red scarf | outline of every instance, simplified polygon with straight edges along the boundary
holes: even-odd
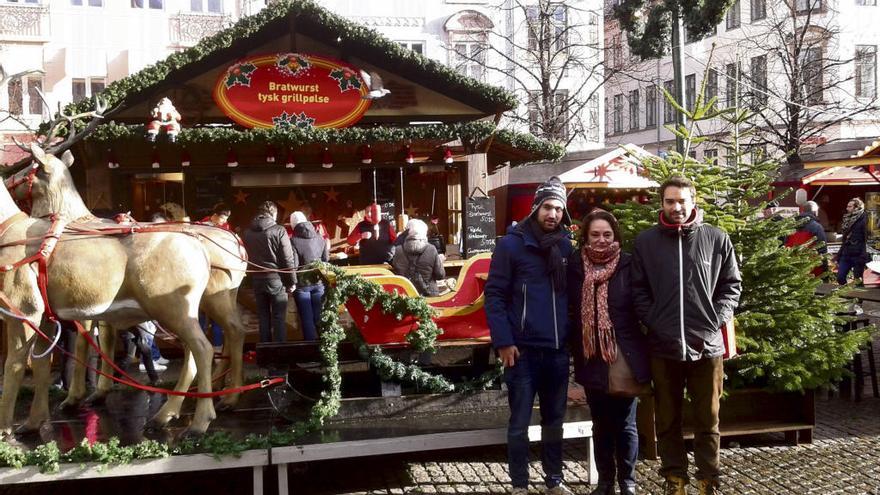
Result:
[[[607,363],[613,363],[616,359],[616,343],[613,325],[610,318],[608,306],[608,282],[616,271],[620,257],[620,243],[614,242],[609,248],[602,250],[593,249],[586,245],[583,247],[584,279],[582,290],[582,304],[581,313],[584,357],[589,359],[599,355]],[[597,270],[594,265],[605,265]],[[597,328],[594,322],[598,323]]]

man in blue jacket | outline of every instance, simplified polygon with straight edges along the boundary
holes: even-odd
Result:
[[[572,248],[565,228],[571,221],[566,210],[566,192],[564,184],[556,177],[552,177],[537,189],[529,216],[510,230],[498,243],[493,254],[485,291],[485,308],[493,344],[503,363],[511,413],[508,428],[508,464],[514,495],[527,494],[529,445],[527,433],[535,397],[539,398],[542,432],[542,462],[548,494],[555,495],[572,493],[563,485],[562,464],[562,427],[566,408],[569,373],[569,355],[566,345],[568,332],[566,278],[566,263]]]

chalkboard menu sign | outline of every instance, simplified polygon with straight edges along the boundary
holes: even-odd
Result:
[[[195,193],[195,207],[192,211],[188,212],[193,220],[198,220],[213,213],[213,207],[219,203],[227,202],[228,191],[230,186],[230,177],[227,173],[217,175],[197,175],[193,178]]]
[[[464,256],[468,258],[474,255],[493,251],[495,246],[496,231],[495,208],[495,197],[471,197],[466,199],[465,209]]]

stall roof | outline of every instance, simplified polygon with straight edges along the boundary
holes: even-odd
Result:
[[[509,184],[528,184],[539,183],[556,174],[569,187],[624,189],[643,189],[657,187],[657,183],[643,176],[641,160],[655,156],[635,144],[626,144],[610,150],[599,150],[570,156],[558,164],[535,164],[511,170]]]
[[[377,32],[333,13],[311,0],[279,0],[254,15],[244,17],[232,26],[204,39],[194,46],[170,56],[127,77],[111,83],[101,94],[114,109],[107,117],[111,117],[123,109],[144,102],[180,81],[187,80],[238,58],[252,48],[295,32],[310,37],[375,66],[404,77],[413,82],[428,88],[442,88],[442,93],[482,112],[487,116],[516,108],[518,101],[515,95],[503,89],[483,83],[463,75],[440,63],[409,50],[384,37]],[[77,112],[87,111],[95,105],[91,98],[70,106]]]

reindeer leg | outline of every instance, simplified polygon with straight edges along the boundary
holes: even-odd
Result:
[[[0,396],[0,437],[8,441],[12,438],[12,429],[16,400],[24,374],[27,360],[27,337],[23,323],[16,319],[4,318],[6,331],[7,355],[4,370],[2,396]]]
[[[103,403],[114,382],[108,377],[113,375],[114,371],[110,363],[102,359],[100,366],[102,374],[99,375],[97,384],[93,393],[86,398],[84,404],[91,405],[95,405]],[[103,322],[98,322],[98,332],[99,346],[103,353],[110,359],[114,359],[117,337],[115,330],[107,324]]]
[[[213,348],[199,326],[197,318],[189,318],[188,320],[174,326],[178,330],[177,334],[191,351],[197,368],[198,392],[203,393],[210,393],[212,389],[211,376],[210,372],[213,358]],[[196,410],[192,421],[184,434],[186,436],[198,436],[204,434],[210,424],[216,417],[213,400],[209,398],[199,398],[196,402]]]
[[[146,429],[151,430],[158,430],[164,428],[170,420],[178,418],[180,413],[184,397],[180,396],[169,396],[167,400],[156,414],[147,422]],[[196,363],[188,346],[185,351],[183,363],[177,384],[174,388],[174,391],[183,392],[188,390],[196,374],[197,370]]]
[[[85,338],[78,333],[75,338],[74,353],[75,359],[72,379],[67,396],[63,402],[59,405],[59,409],[70,410],[78,408],[86,397],[86,366],[84,365],[88,360],[88,344]],[[84,328],[90,329],[92,322],[87,320],[82,322]]]
[[[47,356],[37,359],[32,359],[34,394],[28,418],[17,430],[16,433],[23,434],[38,431],[42,425],[50,419],[48,400],[49,388],[51,381],[51,356]],[[36,338],[34,349],[36,354],[41,354],[47,350],[50,344],[41,338]],[[47,322],[41,326],[42,332],[51,338],[55,334],[51,331],[56,327],[53,323]],[[60,327],[55,331],[63,331]]]
[[[238,310],[236,300],[237,289],[217,294],[213,296],[203,298],[202,307],[211,319],[218,322],[224,331],[224,342],[223,351],[224,357],[228,357],[228,361],[223,359],[215,372],[216,377],[228,368],[230,372],[225,382],[228,387],[233,388],[240,387],[243,383],[243,367],[242,360],[245,332]],[[240,393],[225,395],[216,405],[218,411],[232,410],[237,404],[240,398]]]

